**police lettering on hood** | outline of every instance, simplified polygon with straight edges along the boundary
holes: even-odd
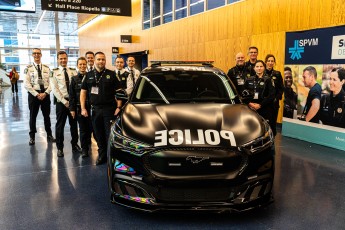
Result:
[[[226,130],[221,130],[221,131],[209,129],[205,130],[197,129],[197,137],[194,139],[192,139],[191,131],[190,129],[180,130],[175,129],[173,130],[163,130],[155,132],[155,140],[154,147],[167,146],[168,144],[173,145],[202,145],[206,144],[215,146],[220,144],[222,139],[228,140],[231,146],[236,146],[235,138],[233,132]]]

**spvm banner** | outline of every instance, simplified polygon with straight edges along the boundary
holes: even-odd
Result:
[[[71,12],[81,13],[96,14],[116,15],[119,16],[131,16],[132,13],[131,8],[131,0],[96,0],[98,1],[90,0],[41,0],[41,6],[42,10],[54,11]]]
[[[286,33],[286,41],[285,60],[285,64],[345,64],[345,26],[339,26],[330,28],[318,29],[296,32],[290,32]]]

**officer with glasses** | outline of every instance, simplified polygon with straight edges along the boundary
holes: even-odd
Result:
[[[44,124],[48,142],[55,142],[55,139],[52,135],[50,116],[50,107],[51,103],[50,96],[51,88],[49,78],[50,70],[48,66],[41,63],[42,54],[40,48],[35,48],[32,50],[32,54],[34,61],[30,66],[29,64],[24,71],[25,75],[24,83],[24,87],[28,92],[28,102],[30,113],[29,121],[30,129],[29,135],[30,135],[29,145],[35,145],[35,135],[37,131],[36,126],[36,121],[39,109],[40,107],[44,118]]]

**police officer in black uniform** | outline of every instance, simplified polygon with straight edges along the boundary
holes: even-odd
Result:
[[[290,67],[285,67],[284,70],[284,87],[284,107],[283,116],[289,118],[293,118],[294,112],[296,109],[297,111],[297,100],[298,96],[297,95],[293,90],[291,86],[292,86],[293,80],[292,75],[292,71]]]
[[[116,56],[118,57],[115,60],[115,73],[117,77],[121,82],[122,88],[126,90],[127,88],[127,80],[130,74],[124,67],[124,63],[125,63],[124,59],[120,56]]]
[[[51,103],[50,96],[51,88],[49,78],[50,70],[48,66],[41,63],[42,54],[40,49],[34,48],[32,51],[32,55],[34,59],[34,63],[28,66],[24,71],[25,75],[24,84],[25,89],[28,91],[28,102],[30,113],[29,121],[30,127],[30,133],[29,131],[30,138],[29,145],[34,145],[35,143],[36,124],[36,120],[40,106],[44,119],[44,124],[47,135],[47,142],[55,142],[55,139],[52,135],[50,116],[50,107]]]
[[[274,70],[273,68],[276,62],[275,56],[271,54],[267,54],[265,59],[266,67],[266,75],[270,77],[274,82],[275,90],[274,109],[273,117],[272,120],[272,124],[273,128],[272,130],[274,135],[276,135],[276,123],[280,106],[278,102],[282,99],[283,91],[284,93],[283,79],[280,71]]]
[[[89,115],[86,106],[86,99],[88,94],[91,107],[91,117],[98,148],[98,158],[96,162],[97,166],[106,162],[107,150],[107,145],[110,132],[111,120],[120,112],[122,105],[122,101],[115,98],[116,91],[122,89],[121,83],[115,74],[115,72],[105,68],[106,60],[105,54],[102,52],[97,52],[95,55],[95,70],[92,72],[88,72],[82,83],[80,98],[82,113],[82,115],[87,117]]]
[[[254,76],[256,73],[254,69],[255,64],[257,60],[258,54],[258,48],[254,46],[252,46],[248,48],[248,51],[249,59],[245,64],[246,68],[250,71],[250,76]]]
[[[77,120],[72,117],[69,110],[69,86],[71,79],[71,77],[77,74],[76,70],[67,66],[68,58],[68,54],[64,51],[59,51],[57,56],[59,67],[54,69],[51,73],[51,83],[54,95],[56,99],[56,115],[57,119],[56,128],[56,143],[58,151],[57,154],[58,157],[64,157],[63,147],[64,149],[64,129],[67,118],[68,117],[72,139],[71,141],[73,153],[81,152],[81,149],[78,144],[78,133]]]
[[[85,57],[80,57],[77,61],[78,74],[72,77],[71,80],[69,92],[69,101],[70,105],[69,107],[72,117],[77,119],[79,126],[80,139],[82,151],[82,157],[89,157],[89,145],[91,142],[91,121],[90,117],[85,117],[81,115],[80,96],[81,85],[83,79],[86,74],[87,66],[87,61]],[[86,108],[88,112],[90,111],[88,103],[86,100]]]
[[[244,53],[240,52],[235,56],[236,65],[230,69],[229,69],[227,74],[235,86],[238,93],[244,103],[248,103],[246,101],[246,97],[249,96],[245,90],[245,86],[244,86],[246,78],[252,76],[250,75],[250,71],[245,65],[245,58]]]
[[[256,70],[256,75],[250,77],[246,79],[245,85],[246,89],[250,92],[251,99],[248,105],[251,108],[255,110],[264,118],[268,121],[272,130],[273,122],[272,123],[274,108],[273,110],[273,105],[275,97],[275,91],[274,82],[269,76],[265,75],[265,70],[266,68],[265,64],[262,60],[258,60],[254,66],[255,72]]]
[[[325,96],[323,100],[321,100],[321,119],[324,124],[338,127],[345,128],[345,92],[343,88],[345,84],[345,69],[340,67],[332,69],[330,76],[330,87],[331,93]]]

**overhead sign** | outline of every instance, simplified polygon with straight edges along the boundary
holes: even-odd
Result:
[[[290,32],[286,33],[285,63],[288,64],[343,64],[345,61],[345,26],[338,26],[340,27],[327,28],[296,32]]]
[[[41,0],[42,10],[54,11],[71,12],[81,13],[96,14],[102,14],[122,16],[131,16],[132,12],[131,7],[131,0],[112,1],[106,0],[96,0],[98,1],[90,0]]]
[[[132,43],[132,35],[120,35],[121,43]]]

